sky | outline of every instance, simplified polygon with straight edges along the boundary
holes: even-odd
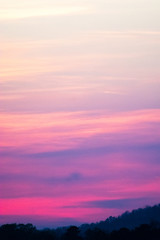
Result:
[[[94,222],[104,220],[110,216],[117,216],[125,211],[160,203],[160,66],[160,0],[83,0],[79,1],[71,0],[15,0],[0,0],[0,149],[0,224],[16,222],[21,224],[30,222],[39,227],[53,227]]]

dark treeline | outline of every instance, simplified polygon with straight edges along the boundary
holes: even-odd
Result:
[[[79,227],[74,226],[57,228],[58,229],[47,229],[39,230],[31,224],[7,224],[0,226],[0,240],[62,240],[122,240],[120,239],[126,240],[130,239],[131,240],[160,240],[160,204],[152,207],[147,207],[143,209],[134,210],[130,213],[127,212],[116,218],[110,217],[104,221],[98,223],[90,224],[84,224]]]
[[[160,224],[158,223],[154,223],[150,224],[143,224],[136,228],[132,230],[130,230],[126,228],[122,228],[119,230],[112,231],[111,233],[107,233],[97,228],[93,229],[88,229],[82,236],[80,231],[78,227],[74,226],[71,226],[61,233],[56,230],[48,229],[38,230],[31,224],[10,224],[2,225],[0,228],[0,239],[3,240],[58,240],[129,240],[160,240]]]

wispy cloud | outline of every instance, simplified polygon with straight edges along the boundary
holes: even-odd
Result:
[[[75,14],[83,14],[88,13],[88,8],[84,6],[53,6],[49,8],[45,6],[46,7],[40,8],[39,7],[33,8],[28,8],[28,9],[24,7],[25,8],[11,8],[5,9],[1,8],[0,13],[0,20],[15,19],[20,19],[33,17],[52,16],[72,15]]]
[[[43,147],[42,152],[45,152],[46,144],[48,145],[47,150],[51,149],[49,152],[55,151],[59,149],[63,150],[67,149],[76,148],[86,145],[89,149],[91,145],[95,147],[102,146],[102,141],[105,141],[107,146],[111,140],[118,146],[120,139],[126,142],[136,145],[139,143],[145,144],[149,143],[155,144],[155,141],[159,141],[159,132],[157,131],[153,133],[153,129],[157,129],[157,125],[159,122],[159,112],[158,108],[153,110],[144,110],[119,113],[107,114],[102,111],[97,112],[91,111],[91,113],[85,111],[83,112],[71,112],[40,114],[1,114],[0,118],[1,120],[1,124],[0,129],[3,129],[3,141],[2,146],[8,146],[25,147],[27,146],[32,149],[32,147],[37,145],[37,149],[43,143]],[[14,133],[14,139],[17,139],[16,142],[12,140],[11,133]],[[32,132],[32,136],[31,138],[30,132]],[[98,143],[98,139],[102,138]]]
[[[78,207],[85,208],[98,208],[115,209],[113,208],[123,209],[134,208],[139,206],[143,206],[144,202],[150,201],[148,197],[145,198],[136,198],[118,199],[112,199],[96,200],[85,202],[83,202],[78,205],[71,206],[67,206],[67,208],[80,208]]]
[[[96,36],[94,37],[99,37],[99,34],[104,37],[106,36],[107,38],[109,34],[109,36],[126,37],[141,36],[151,35],[151,36],[153,35],[158,36],[160,35],[160,31],[150,31],[146,30],[145,32],[145,30],[137,31],[134,30],[130,31],[132,30],[125,31],[121,30],[123,31],[102,31],[98,30],[100,31],[90,31],[89,34]]]

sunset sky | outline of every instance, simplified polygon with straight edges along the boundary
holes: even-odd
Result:
[[[16,222],[21,223],[32,223],[39,227],[52,227],[104,220],[111,215],[117,216],[125,211],[156,204],[160,202],[160,13],[160,0],[154,0],[60,0],[0,0],[0,224]]]

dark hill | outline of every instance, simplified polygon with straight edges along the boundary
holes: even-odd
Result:
[[[99,223],[85,224],[81,225],[80,228],[81,232],[84,232],[89,229],[93,230],[94,229],[99,229],[106,232],[111,232],[114,230],[118,230],[122,228],[134,229],[142,224],[156,224],[160,223],[160,204],[150,207],[148,206],[142,209],[142,208],[136,209],[138,210],[133,210],[132,212],[128,212],[128,211],[117,217],[110,217],[105,220],[106,221],[97,222]]]

